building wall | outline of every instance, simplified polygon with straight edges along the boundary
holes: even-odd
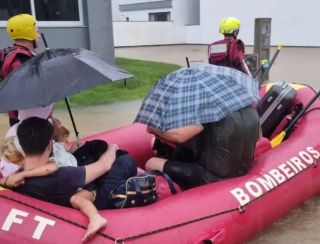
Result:
[[[50,48],[84,48],[89,49],[88,40],[88,31],[87,27],[83,26],[84,27],[40,27],[40,31],[44,33],[45,37]],[[9,45],[13,42],[8,38],[5,27],[0,27],[0,48],[3,48]],[[42,42],[40,42],[40,46],[39,51],[44,50],[45,48]],[[66,38],[60,38],[62,37],[68,37]]]
[[[161,1],[157,0],[148,0],[150,1],[144,0],[112,0],[112,11],[113,21],[117,21],[115,22],[122,21],[127,21],[126,18],[129,18],[129,21],[134,21],[132,22],[141,21],[149,21],[149,12],[167,12],[171,11],[171,8],[155,8],[143,10],[129,11],[121,11],[120,8],[124,6],[131,6],[136,4],[145,3],[145,7],[148,8],[150,4],[155,4],[159,3],[161,6],[161,2],[165,2],[166,4],[170,4],[171,1],[165,0]]]
[[[119,47],[124,46],[135,46],[152,45],[175,44],[179,43],[180,44],[184,44],[184,35],[180,36],[177,33],[175,25],[171,22],[113,22],[114,36],[114,40],[115,46]]]
[[[218,28],[219,21],[226,16],[235,16],[239,18],[242,24],[239,36],[244,40],[246,44],[252,45],[254,41],[254,18],[267,17],[272,18],[272,25],[271,44],[276,45],[280,43],[289,46],[320,46],[320,29],[315,27],[320,21],[319,8],[320,10],[320,2],[317,0],[302,1],[298,0],[270,0],[266,2],[250,0],[200,0],[201,24],[199,36],[195,43],[206,43],[219,37]],[[189,37],[194,39],[196,37]]]
[[[116,47],[125,46],[148,45],[179,44],[184,44],[186,39],[185,32],[185,25],[197,23],[200,21],[199,14],[199,0],[172,0],[172,8],[150,9],[135,11],[119,11],[119,5],[126,4],[141,3],[143,1],[123,0],[113,0],[113,19],[114,41]],[[149,13],[153,13],[156,12],[171,12],[171,20],[163,22],[149,22]],[[129,22],[125,22],[125,17],[129,17]],[[145,2],[162,2],[160,1],[144,1]],[[163,2],[169,2],[168,0]]]
[[[89,49],[105,57],[110,61],[114,61],[114,48],[113,41],[112,18],[111,4],[110,0],[98,0],[90,1],[82,0],[84,22],[83,26],[71,27],[40,27],[39,30],[45,34],[48,44],[52,48],[82,48]],[[0,48],[3,48],[11,44],[10,40],[7,36],[5,26],[0,26]],[[44,49],[43,43],[39,49],[40,51]]]
[[[110,0],[97,0],[93,1],[87,1],[87,13],[86,15],[88,19],[88,24],[87,22],[88,30],[88,43],[89,49],[93,51],[102,55],[107,58],[112,62],[114,62],[114,51],[113,32],[112,17],[111,4]]]
[[[275,45],[282,44],[288,46],[320,46],[320,28],[316,27],[320,20],[320,16],[318,12],[320,8],[320,1],[316,0],[301,1],[299,0],[271,0],[267,2],[251,0],[172,0],[172,6],[171,13],[173,27],[168,28],[168,24],[159,25],[159,30],[155,29],[150,32],[149,23],[145,23],[146,31],[141,31],[142,26],[133,24],[125,27],[115,23],[118,19],[116,17],[119,12],[113,11],[115,46],[146,45],[152,45],[153,40],[157,40],[156,44],[178,44],[182,43],[189,44],[207,44],[222,37],[218,30],[220,20],[228,16],[234,16],[240,19],[241,23],[241,28],[239,36],[247,45],[254,45],[254,26],[255,18],[272,18],[271,32],[271,45]],[[113,0],[114,9],[118,3],[147,2],[151,1],[125,0]],[[130,21],[134,19],[136,14],[136,18],[146,18],[148,10],[144,15],[142,12],[136,13],[131,13]],[[134,34],[133,35],[118,34],[119,30]],[[139,38],[134,33],[136,28],[139,28]],[[172,35],[172,30],[174,36],[168,38],[167,35]],[[129,32],[126,28],[130,28]]]

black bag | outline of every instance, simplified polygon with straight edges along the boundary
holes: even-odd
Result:
[[[124,208],[144,206],[154,203],[158,200],[156,178],[157,175],[163,175],[166,179],[169,185],[171,191],[174,195],[177,192],[169,176],[165,174],[158,171],[150,171],[152,172],[147,172],[139,174],[135,176],[131,177],[125,181],[122,181],[110,194],[112,200],[115,208]]]
[[[153,148],[156,152],[156,156],[159,157],[169,159],[174,161],[189,162],[193,162],[197,161],[196,157],[193,151],[183,145],[177,145],[175,148],[168,145],[161,141],[160,139],[156,138],[154,144],[153,143]]]
[[[85,144],[78,148],[73,154],[77,160],[78,164],[78,166],[85,166],[92,163],[97,161],[101,156],[108,148],[108,144],[106,141],[102,140],[93,140],[85,142]],[[118,157],[127,153],[126,151],[119,149],[116,153],[116,157]]]
[[[260,122],[263,136],[267,138],[271,136],[273,132],[282,120],[291,110],[293,106],[296,95],[296,91],[286,82],[282,81],[278,81],[277,83],[273,85],[269,91],[263,97],[258,104],[256,108],[260,118]]]

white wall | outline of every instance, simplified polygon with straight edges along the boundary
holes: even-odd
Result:
[[[149,11],[150,13],[159,12],[169,12],[173,9],[160,8],[162,9],[155,9],[139,11],[120,11],[119,9],[119,5],[128,4],[140,3],[145,2],[156,2],[160,0],[112,0],[112,9],[113,21],[126,21],[126,17],[129,17],[129,21],[149,21]]]
[[[123,46],[150,45],[185,44],[185,32],[184,28],[187,16],[186,15],[189,4],[184,0],[173,0],[173,7],[169,9],[164,8],[160,9],[154,9],[142,11],[133,11],[119,12],[129,17],[130,21],[129,22],[117,21],[113,20],[114,42],[116,47]],[[171,12],[171,22],[148,22],[149,16],[149,12]],[[118,0],[114,2],[123,4],[124,0],[120,1]],[[135,3],[139,1],[132,1],[130,3]],[[135,22],[137,21],[148,21],[146,22]]]
[[[271,0],[267,1],[247,0],[201,0],[200,11],[201,34],[195,33],[199,38],[186,36],[186,40],[193,40],[193,43],[207,43],[221,37],[218,31],[219,21],[227,16],[234,16],[240,19],[242,26],[239,36],[246,44],[253,45],[254,39],[254,18],[267,17],[272,18],[271,35],[271,44],[276,45],[280,43],[285,45],[294,46],[320,46],[320,29],[317,24],[320,23],[320,0],[309,0],[305,1],[297,0]]]
[[[184,44],[184,32],[181,32],[182,35],[179,35],[173,22],[113,22],[114,42],[116,47],[125,46],[133,46],[152,45],[175,44]]]
[[[297,0],[271,0],[267,1],[255,0],[200,0],[200,26],[187,26],[190,18],[194,18],[194,16],[189,17],[192,12],[192,5],[196,1],[184,0],[173,0],[173,9],[161,9],[171,11],[172,25],[169,29],[166,24],[154,26],[154,28],[161,28],[150,30],[149,23],[145,23],[146,28],[143,32],[143,26],[139,25],[123,26],[119,27],[119,24],[114,23],[115,46],[174,44],[186,43],[187,44],[207,44],[222,37],[218,30],[220,20],[228,16],[234,16],[240,19],[241,23],[241,28],[239,36],[247,45],[254,45],[254,26],[255,18],[272,18],[271,33],[271,45],[281,44],[289,46],[320,46],[320,29],[318,26],[320,22],[320,0],[309,0],[305,1]],[[131,15],[130,20],[148,18],[148,11],[129,11],[124,13]],[[137,2],[138,0],[133,1],[129,0],[113,0],[113,6],[115,2],[119,4]],[[139,37],[135,33],[134,28],[139,28]],[[157,43],[151,43],[154,39]],[[165,42],[160,43],[161,39]],[[139,0],[141,3],[145,0]],[[114,12],[114,21],[116,15]]]
[[[173,10],[171,9],[161,8],[163,9],[142,10],[140,11],[132,11],[120,12],[120,21],[126,21],[126,17],[129,17],[129,21],[135,22],[136,21],[143,21],[148,22],[149,20],[149,13],[162,12],[170,12]]]

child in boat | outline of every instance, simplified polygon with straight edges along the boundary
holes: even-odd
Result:
[[[79,191],[70,198],[70,203],[72,207],[78,209],[88,217],[89,222],[86,233],[82,239],[82,241],[86,241],[102,228],[107,225],[107,221],[104,217],[100,215],[97,209],[93,204],[95,193],[94,191],[89,191],[85,189],[79,189]],[[11,187],[16,187],[24,183],[24,179],[30,177],[44,176],[55,172],[61,164],[61,160],[77,161],[74,156],[66,151],[64,145],[60,145],[59,143],[53,143],[62,146],[53,150],[53,156],[48,160],[50,160],[48,164],[35,169],[19,172],[0,180],[0,184]],[[20,166],[23,164],[24,158],[24,153],[18,141],[17,137],[7,137],[4,142],[1,149],[1,153],[5,159]],[[66,143],[69,136],[69,131],[64,127],[62,126],[55,129],[55,137],[62,143]],[[58,157],[55,157],[56,152]]]

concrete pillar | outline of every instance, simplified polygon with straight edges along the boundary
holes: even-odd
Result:
[[[258,66],[260,65],[262,60],[266,60],[271,61],[269,60],[270,52],[271,32],[271,18],[256,18],[255,21],[254,43],[254,53],[258,54]],[[263,72],[259,72],[259,81],[262,76],[263,76]],[[266,79],[268,79],[268,75],[267,74]]]
[[[87,1],[87,7],[88,15],[87,19],[88,25],[88,36],[89,46],[91,50],[105,57],[113,63],[115,59],[114,49],[113,34],[112,19],[112,15],[111,0],[95,0],[93,1]]]

